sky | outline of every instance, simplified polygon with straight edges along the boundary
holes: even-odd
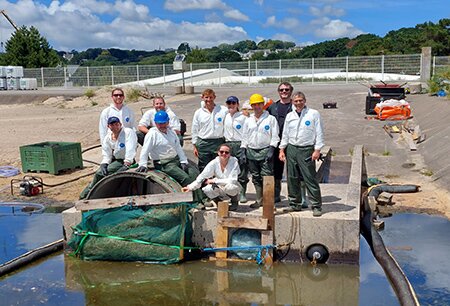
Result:
[[[230,44],[249,39],[257,43],[265,39],[275,39],[293,42],[299,46],[303,46],[344,37],[352,38],[360,34],[367,33],[383,36],[390,31],[430,21],[434,23],[443,18],[450,18],[450,0],[398,0],[394,1],[328,0],[319,1],[285,0],[54,0],[26,0],[12,1],[0,0],[0,9],[5,11],[17,26],[36,27],[55,50],[62,51],[83,51],[89,48],[114,48],[152,51],[178,47],[183,41],[189,43],[190,47],[208,48],[224,43]],[[5,17],[0,16],[0,42],[5,43],[10,37],[14,30]]]

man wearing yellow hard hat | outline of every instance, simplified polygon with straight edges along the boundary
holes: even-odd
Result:
[[[241,145],[244,154],[240,155],[241,163],[248,162],[248,168],[252,177],[252,181],[255,187],[256,195],[256,202],[250,205],[251,208],[257,208],[262,205],[263,191],[263,176],[273,176],[273,161],[275,150],[280,140],[277,119],[264,110],[264,106],[265,100],[263,96],[259,94],[253,94],[250,98],[249,103],[254,113],[244,122],[243,135],[247,135],[243,139]]]

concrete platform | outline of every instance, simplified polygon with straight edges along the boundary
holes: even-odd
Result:
[[[359,264],[360,207],[361,191],[361,183],[366,174],[363,150],[363,146],[355,146],[353,153],[349,179],[347,184],[321,184],[323,204],[323,216],[313,218],[311,209],[290,213],[282,213],[282,207],[276,209],[275,215],[274,242],[282,253],[284,261],[307,262],[306,253],[311,245],[319,244],[324,246],[329,253],[328,263],[346,263]],[[217,227],[217,208],[210,208],[206,210],[193,212],[193,235],[192,240],[195,245],[202,247],[214,247]],[[72,234],[72,228],[81,221],[81,212],[72,208],[63,212],[64,236],[67,242]],[[239,205],[238,211],[230,212],[230,216],[261,216],[262,209],[250,209],[249,204]]]

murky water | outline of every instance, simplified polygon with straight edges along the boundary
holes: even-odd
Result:
[[[361,238],[361,249],[360,266],[338,265],[320,265],[314,268],[309,264],[288,264],[278,263],[267,269],[252,263],[227,263],[199,261],[167,266],[132,263],[102,262],[85,262],[60,254],[37,262],[32,266],[0,279],[0,305],[234,305],[398,305],[398,301],[382,269],[374,259],[365,241]],[[419,296],[422,305],[449,305],[449,264],[444,261],[449,251],[447,235],[450,223],[445,219],[419,215],[404,214],[385,219],[386,229],[383,234],[387,246],[389,246],[410,279]],[[5,216],[0,214],[0,260],[3,262],[34,247],[59,239],[61,235],[60,215],[48,214],[25,216]]]

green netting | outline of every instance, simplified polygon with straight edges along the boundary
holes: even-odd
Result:
[[[158,206],[126,206],[110,209],[94,210],[83,213],[82,220],[74,229],[74,234],[68,245],[74,250],[76,255],[85,260],[139,261],[144,261],[165,264],[179,262],[182,258],[182,253],[186,245],[190,245],[192,234],[191,218],[188,213],[193,206],[192,204],[182,203]]]

